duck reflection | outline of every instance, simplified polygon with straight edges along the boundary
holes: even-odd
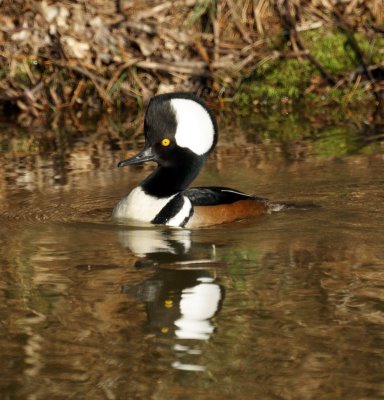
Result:
[[[209,240],[204,240],[201,238],[198,242],[195,238],[192,242],[192,232],[185,229],[161,228],[134,228],[118,230],[118,239],[121,245],[131,251],[138,259],[134,266],[137,268],[158,264],[169,264],[169,263],[181,265],[220,263],[215,258],[215,245]]]
[[[220,311],[224,295],[224,289],[216,280],[215,262],[214,258],[187,258],[192,256],[192,244],[190,238],[191,233],[186,230],[172,230],[164,231],[146,229],[142,230],[127,230],[119,232],[119,238],[121,243],[142,259],[135,263],[136,268],[156,264],[154,275],[143,281],[124,285],[122,289],[123,293],[134,295],[146,304],[147,322],[147,330],[158,337],[167,338],[172,341],[172,346],[177,361],[172,362],[173,368],[195,371],[202,371],[206,368],[199,362],[198,358],[202,353],[201,347],[202,341],[208,341],[216,329],[212,318]],[[212,251],[212,244],[200,245],[199,255],[204,248],[206,254]]]
[[[191,232],[188,230],[141,228],[143,229],[134,228],[118,231],[118,238],[121,245],[129,249],[135,256],[158,262],[182,261],[191,258],[189,257],[184,257],[191,251]]]

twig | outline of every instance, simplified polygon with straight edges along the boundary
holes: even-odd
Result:
[[[101,81],[105,83],[105,79],[96,76],[92,73],[86,69],[77,65],[73,65],[59,61],[54,60],[50,60],[49,62],[59,66],[67,69],[72,70],[86,77],[91,80],[98,92],[103,101],[108,105],[112,103],[110,98],[105,90],[99,83]]]
[[[197,51],[200,56],[208,66],[209,68],[210,63],[210,59],[208,53],[206,49],[200,40],[199,36],[197,34],[194,39],[195,45],[195,47]]]
[[[137,59],[133,59],[128,62],[125,63],[119,68],[117,70],[113,75],[108,84],[106,88],[106,92],[109,93],[115,83],[119,78],[124,71],[129,68],[133,65],[139,60]],[[137,94],[133,89],[132,92],[136,97],[137,95]]]
[[[356,80],[353,86],[351,91],[344,97],[344,101],[345,103],[349,103],[350,99],[352,98],[356,91],[361,81],[361,75],[358,75]]]
[[[79,97],[83,92],[85,88],[85,82],[82,78],[78,84],[74,92],[73,93],[72,97],[70,101],[70,106],[73,106]]]
[[[313,22],[308,22],[304,24],[302,24],[296,27],[296,30],[299,32],[304,32],[309,30],[313,30],[321,28],[323,26],[323,22],[321,21],[317,21]]]
[[[138,75],[135,68],[132,68],[130,71],[130,75],[131,75],[134,81],[140,89],[141,95],[143,99],[144,103],[150,96],[150,90],[147,88]]]
[[[216,16],[212,11],[211,14],[211,21],[212,23],[214,36],[213,41],[214,45],[213,54],[213,58],[214,62],[217,62],[219,58],[220,35],[220,26],[222,10],[222,6],[219,2],[216,6]]]
[[[123,25],[127,28],[133,30],[146,33],[150,35],[154,35],[157,33],[157,29],[155,27],[145,23],[137,21],[126,21]]]
[[[212,75],[207,68],[206,63],[202,62],[195,61],[179,62],[175,62],[171,64],[144,60],[146,61],[139,61],[136,65],[141,68],[145,69],[162,71],[172,73],[180,73],[189,74],[193,76],[208,77]]]
[[[244,28],[243,24],[236,10],[234,5],[233,0],[226,0],[227,5],[230,9],[233,19],[234,22],[239,31],[243,37],[244,40],[249,43],[252,43],[252,39],[248,33]]]
[[[139,20],[156,16],[161,12],[170,8],[174,5],[174,1],[166,1],[168,2],[163,2],[163,3],[145,10],[138,13],[137,13],[135,17]]]
[[[258,32],[260,35],[264,35],[264,31],[262,22],[261,21],[261,16],[263,12],[263,9],[266,8],[267,4],[267,0],[253,0],[253,11],[256,28]]]

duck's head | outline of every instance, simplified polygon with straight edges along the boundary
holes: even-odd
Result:
[[[171,93],[155,96],[150,101],[145,116],[144,124],[145,146],[142,152],[131,158],[120,162],[119,167],[151,161],[156,161],[161,167],[174,168],[189,166],[198,172],[209,154],[215,146],[217,141],[217,127],[215,117],[202,100],[193,94],[187,93]]]

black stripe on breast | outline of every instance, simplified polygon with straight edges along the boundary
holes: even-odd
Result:
[[[157,224],[166,224],[170,219],[174,217],[179,213],[183,206],[185,201],[183,195],[184,194],[179,193],[168,202],[150,223]],[[183,227],[187,222],[193,213],[193,208],[191,208],[191,212],[189,216],[184,219],[180,226]]]
[[[233,203],[237,201],[244,200],[264,200],[264,199],[251,195],[246,194],[233,189],[228,188],[224,187],[197,187],[195,188],[190,188],[185,190],[183,194],[189,198],[193,206],[207,206]]]

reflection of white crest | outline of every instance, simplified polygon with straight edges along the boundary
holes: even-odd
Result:
[[[180,304],[180,311],[182,315],[175,323],[178,328],[175,333],[178,338],[185,339],[207,340],[214,331],[214,327],[210,320],[214,315],[218,309],[219,304],[221,297],[221,293],[220,286],[212,281],[214,280],[210,278],[200,278],[200,283],[193,287],[184,289],[182,292]]]
[[[155,253],[164,253],[177,254],[181,253],[184,254],[188,252],[191,246],[190,231],[186,230],[166,230],[168,231],[153,229],[131,229],[129,230],[122,230],[118,232],[119,242],[125,247],[129,248],[136,256],[143,257],[148,254]]]

